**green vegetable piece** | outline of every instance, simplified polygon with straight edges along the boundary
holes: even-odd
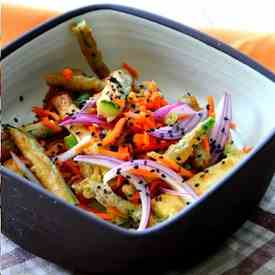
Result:
[[[42,185],[48,190],[66,201],[71,204],[76,204],[79,202],[70,189],[66,184],[62,176],[56,167],[51,161],[45,153],[43,147],[30,135],[19,129],[10,127],[9,132],[15,143],[20,150],[24,156],[32,165],[31,170],[36,176],[39,180]]]
[[[83,106],[90,97],[91,95],[88,93],[82,93],[80,94],[73,100],[77,107],[80,108]]]
[[[69,135],[65,137],[64,136],[64,141],[67,147],[70,148],[74,147],[78,143],[76,137],[73,135],[71,134]]]
[[[126,99],[131,90],[133,79],[126,70],[122,69],[118,69],[120,70],[113,71],[108,79],[107,79],[105,87],[101,93],[101,95],[97,101],[97,113],[107,119],[107,121],[112,121],[122,112],[124,108],[124,104],[118,105],[114,100],[118,100],[122,101]]]
[[[106,117],[115,117],[120,113],[120,109],[118,105],[110,101],[105,100],[101,100],[98,105],[98,109],[103,116]]]

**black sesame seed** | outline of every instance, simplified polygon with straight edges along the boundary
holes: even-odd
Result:
[[[161,138],[164,138],[164,134],[162,132],[160,135]]]
[[[206,107],[207,110],[211,109],[210,108],[209,104],[207,104]]]
[[[105,189],[103,190],[105,195],[106,194],[109,192]]]
[[[98,143],[97,146],[100,146],[98,147],[102,146],[102,143]]]
[[[199,141],[202,139],[199,137],[196,138],[198,142]]]
[[[155,172],[155,169],[151,169],[150,172],[153,173]]]
[[[145,183],[141,180],[137,183],[142,184],[143,184]]]
[[[93,52],[91,55],[92,57],[96,57],[96,53]]]
[[[99,135],[100,139],[104,139],[106,135],[105,133],[101,132]]]
[[[198,114],[199,117],[202,117],[203,115],[200,111]]]
[[[229,118],[225,117],[224,118],[225,121],[229,120]]]
[[[15,122],[16,122],[17,124],[18,120],[15,116],[14,121]]]
[[[209,173],[209,170],[207,169],[203,172],[208,173]]]
[[[186,201],[186,205],[190,205],[190,204],[189,200],[187,203]]]
[[[224,159],[221,163],[224,165],[225,163]]]
[[[131,179],[131,176],[127,175],[126,176],[127,179]]]
[[[201,184],[197,183],[193,186],[198,187],[199,187],[199,185]]]
[[[95,132],[93,132],[90,134],[94,137],[96,135]]]
[[[24,99],[24,97],[23,96],[19,96],[19,100],[21,103]]]
[[[101,185],[100,187],[98,184],[97,189],[101,189]]]
[[[146,119],[147,118],[151,116],[148,114],[145,115]]]
[[[157,167],[156,172],[159,173],[160,173],[160,171]]]
[[[159,156],[159,159],[163,159],[164,158],[161,154],[161,156]]]
[[[139,167],[140,166],[136,165],[135,164],[134,169],[138,169]]]
[[[147,191],[146,194],[146,196],[150,197],[150,195]]]
[[[163,178],[166,178],[166,175],[165,174],[161,174],[162,179]]]
[[[200,178],[202,178],[206,175],[202,174],[201,173]]]
[[[187,96],[191,96],[191,93],[189,92],[186,93]]]
[[[118,146],[116,145],[111,145],[110,148],[110,150],[114,152],[118,151]]]
[[[221,131],[223,134],[225,132],[225,128],[222,128]]]
[[[147,160],[145,160],[144,163],[145,166],[147,166]]]
[[[76,135],[78,135],[82,132],[78,131],[77,130]]]
[[[118,168],[116,172],[117,175],[120,175],[121,171],[121,168]]]

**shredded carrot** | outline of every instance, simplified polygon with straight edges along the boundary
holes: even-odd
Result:
[[[154,159],[161,164],[168,167],[169,168],[180,174],[181,176],[189,178],[193,176],[193,174],[191,171],[184,168],[180,166],[174,161],[162,155],[155,152],[152,152],[148,153],[148,156]]]
[[[139,204],[140,200],[140,196],[139,192],[136,191],[131,197],[132,198],[129,198],[130,201],[135,204]]]
[[[125,178],[123,176],[119,175],[116,177],[116,180],[110,183],[110,185],[112,189],[112,190],[116,190],[122,186],[125,180]]]
[[[95,125],[90,125],[85,127],[91,132],[92,136],[98,138],[99,136],[99,128]]]
[[[112,219],[114,219],[118,217],[119,218],[125,218],[125,216],[120,210],[115,207],[108,207],[107,210],[107,212]]]
[[[80,172],[80,168],[79,165],[72,160],[67,160],[63,162],[62,161],[62,165],[71,172],[76,175],[78,175],[82,172]]]
[[[55,121],[51,120],[47,117],[43,117],[41,120],[41,121],[43,124],[45,126],[50,129],[55,133],[58,133],[62,131],[62,129]]]
[[[245,153],[249,153],[252,149],[252,147],[250,146],[244,146],[242,149],[243,152]]]
[[[134,175],[136,176],[140,176],[148,179],[149,180],[153,180],[158,178],[158,175],[144,168],[140,168],[136,169],[131,169],[129,172]]]
[[[35,106],[32,108],[32,112],[34,112],[39,118],[46,117],[51,117],[53,120],[58,121],[60,118],[58,114],[54,112],[52,112],[48,110],[41,107]]]
[[[208,116],[210,116],[214,117],[215,115],[215,103],[214,98],[213,96],[209,96],[207,97],[208,105]]]
[[[138,79],[139,77],[139,73],[137,69],[132,66],[128,65],[130,64],[124,63],[123,62],[122,67],[126,70],[127,70],[130,75],[135,79]]]
[[[111,221],[112,219],[112,217],[107,213],[99,210],[95,208],[89,207],[88,205],[81,203],[82,204],[77,205],[81,208],[87,211],[91,212],[95,214],[99,217],[107,221]]]
[[[210,146],[208,138],[208,136],[205,136],[202,140],[202,146],[205,151],[210,152]]]
[[[235,123],[231,121],[229,125],[230,129],[236,129],[237,127],[236,123]]]
[[[66,68],[62,71],[63,77],[67,80],[71,80],[73,76],[73,72],[70,68]]]
[[[132,157],[131,156],[128,146],[119,146],[119,148],[118,152],[116,152],[103,148],[99,148],[99,153],[100,153],[107,156],[117,158],[123,160],[128,160]]]
[[[112,144],[114,144],[118,138],[122,135],[122,132],[127,120],[126,118],[122,118],[118,120],[118,121],[115,125],[113,129],[114,130],[111,130],[103,140],[102,143],[104,146]]]
[[[124,108],[125,104],[125,100],[124,99],[120,99],[117,98],[113,99],[113,102],[118,105],[121,109]]]
[[[97,216],[103,219],[103,220],[110,221],[112,220],[112,218],[108,213],[102,212],[94,212]]]

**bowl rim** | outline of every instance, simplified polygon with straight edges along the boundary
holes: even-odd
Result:
[[[97,5],[91,5],[69,11],[46,22],[40,25],[34,29],[26,33],[2,49],[1,62],[12,53],[35,38],[64,22],[78,16],[91,12],[102,10],[109,10],[123,13],[150,21],[187,35],[201,42],[226,54],[253,69],[275,83],[275,74],[247,56],[226,44],[201,32],[190,27],[169,19],[149,12],[134,8],[120,5],[108,4],[99,4]],[[9,177],[14,178],[28,185],[53,200],[59,201],[61,204],[70,208],[77,213],[87,219],[93,220],[95,224],[108,227],[125,236],[139,237],[144,236],[161,231],[179,220],[181,220],[198,204],[205,200],[220,187],[227,182],[230,177],[243,167],[245,163],[258,153],[263,147],[275,137],[275,126],[266,138],[261,141],[255,150],[254,150],[237,165],[221,180],[209,191],[188,207],[179,212],[177,215],[151,228],[140,231],[126,229],[113,224],[98,218],[77,207],[71,205],[47,191],[40,186],[36,185],[28,180],[21,177],[1,165],[0,172]]]

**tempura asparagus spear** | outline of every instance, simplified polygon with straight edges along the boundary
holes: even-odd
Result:
[[[46,81],[49,86],[64,88],[64,89],[72,91],[87,91],[100,92],[105,86],[105,82],[95,77],[91,77],[85,76],[81,74],[73,74],[71,78],[70,79],[66,79],[62,73],[63,72],[58,72],[56,73],[52,73],[47,75],[46,77]]]
[[[54,96],[51,100],[51,102],[55,108],[62,119],[69,115],[79,112],[79,108],[74,104],[69,94],[65,92],[64,93]],[[91,134],[84,125],[76,124],[75,125],[67,126],[66,127],[69,131],[72,134],[76,137],[79,142],[83,137],[88,135],[90,136]]]
[[[43,147],[30,135],[21,130],[16,128],[12,127],[8,128],[9,132],[15,143],[22,153],[25,158],[31,163],[31,170],[36,176],[44,187],[59,197],[72,204],[77,204],[78,202],[76,198],[72,192],[66,184],[62,176],[56,167],[47,156],[44,152]]]
[[[93,35],[92,30],[87,24],[85,20],[82,20],[82,21],[72,26],[72,31],[76,36],[78,40],[82,53],[85,57],[88,63],[95,74],[101,79],[102,79],[108,76],[110,72],[109,68],[106,65],[103,61],[103,59],[101,51],[97,48],[97,44],[95,40]]]

